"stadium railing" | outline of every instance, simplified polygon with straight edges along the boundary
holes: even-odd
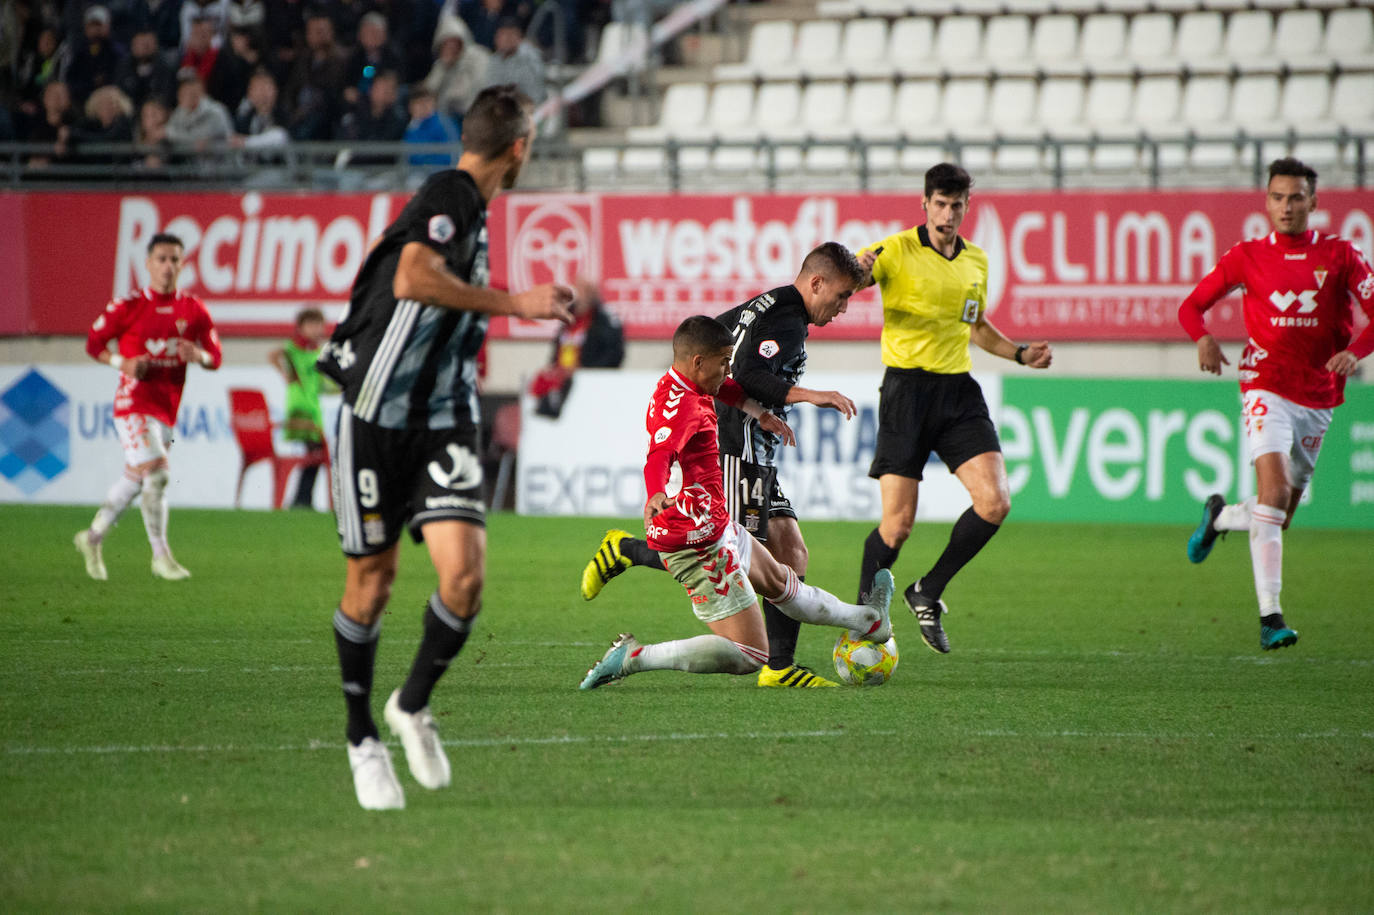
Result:
[[[1049,136],[968,140],[954,135],[873,139],[849,138],[777,138],[574,142],[559,136],[535,143],[534,161],[520,182],[523,189],[603,190],[629,188],[667,191],[740,189],[772,191],[798,188],[878,190],[920,174],[934,157],[970,163],[986,184],[1055,189],[1087,185],[1158,188],[1261,184],[1268,161],[1299,145],[1324,144],[1338,153],[1335,161],[1313,161],[1331,185],[1363,188],[1369,186],[1374,133],[1339,132],[1328,134],[1237,134],[1228,140],[1236,152],[1233,166],[1193,167],[1186,160],[1199,141],[1215,147],[1216,137],[1159,139],[1143,133],[1133,137],[1058,139]],[[157,186],[173,183],[188,189],[292,189],[347,191],[415,189],[426,175],[457,160],[457,151],[452,144],[308,143],[251,151],[226,148],[200,152],[160,149],[163,164],[153,168],[142,164],[150,149],[126,144],[82,146],[57,159],[50,144],[0,143],[0,187],[16,190],[126,185]],[[1001,150],[1029,151],[1038,164],[1000,169],[995,160]],[[1102,168],[1091,165],[1093,154],[1108,148],[1126,152],[1124,160]],[[649,152],[653,167],[624,166],[625,153]],[[602,168],[588,163],[587,151],[612,152],[615,160]],[[808,157],[820,150],[829,151],[822,164],[808,166]],[[734,152],[729,166],[714,163],[726,149]],[[920,162],[903,160],[903,153],[920,151]],[[47,158],[47,165],[34,165],[30,160]]]

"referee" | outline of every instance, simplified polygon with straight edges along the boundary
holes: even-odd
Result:
[[[319,369],[339,383],[343,393],[334,463],[334,501],[340,543],[347,560],[344,593],[334,614],[334,630],[348,715],[347,748],[358,802],[365,809],[404,808],[404,795],[371,713],[371,689],[381,621],[397,571],[400,539],[405,532],[425,544],[439,580],[423,611],[423,634],[409,675],[384,706],[387,725],[400,738],[412,776],[426,789],[448,786],[452,774],[428,706],[432,689],[463,645],[481,605],[486,542],[482,471],[477,430],[476,360],[491,314],[570,320],[571,289],[549,284],[512,295],[488,287],[487,202],[516,183],[535,136],[531,101],[512,85],[490,87],[477,96],[464,119],[459,163],[430,177],[371,249],[354,283],[348,310],[319,357]]]
[[[926,223],[893,235],[860,254],[858,260],[879,286],[885,311],[880,350],[886,368],[880,394],[879,427],[870,475],[879,481],[882,509],[881,521],[865,540],[860,576],[860,596],[869,592],[876,570],[892,567],[913,526],[923,468],[933,450],[968,491],[973,504],[954,524],[947,547],[928,572],[904,590],[904,600],[919,621],[923,641],[936,652],[949,653],[950,645],[940,619],[948,610],[941,597],[950,580],[991,540],[1010,510],[1009,486],[998,437],[978,383],[971,377],[970,341],[990,353],[1032,368],[1047,369],[1053,356],[1049,342],[1013,343],[985,318],[989,262],[984,251],[959,236],[959,228],[968,211],[972,177],[960,166],[942,162],[926,171],[922,204]]]

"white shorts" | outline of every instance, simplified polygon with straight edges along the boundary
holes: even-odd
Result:
[[[1243,394],[1243,416],[1252,463],[1260,455],[1275,453],[1286,454],[1289,459],[1290,485],[1304,490],[1310,481],[1324,437],[1332,419],[1333,410],[1301,406],[1272,392],[1252,389]]]
[[[757,605],[757,597],[748,578],[754,538],[737,522],[731,521],[719,540],[702,547],[660,553],[668,570],[685,588],[692,602],[695,615],[705,623],[716,622]]]
[[[117,417],[114,420],[127,465],[134,467],[159,459],[166,460],[173,437],[173,430],[159,420],[145,415],[134,414]]]

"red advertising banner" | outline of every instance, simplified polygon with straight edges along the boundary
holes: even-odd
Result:
[[[0,216],[7,227],[0,248],[6,279],[0,334],[83,334],[102,303],[142,283],[145,243],[157,230],[178,233],[189,245],[182,286],[207,302],[224,336],[285,333],[298,309],[311,303],[337,316],[368,247],[405,203],[405,194],[304,195],[251,192],[240,194],[0,193]],[[631,339],[666,338],[687,314],[718,313],[765,289],[791,281],[806,251],[823,240],[836,240],[856,250],[922,220],[919,195],[647,195],[529,193],[498,198],[490,215],[492,283],[514,289],[584,275],[599,278],[607,304],[622,320]],[[975,193],[963,233],[990,255],[990,320],[1015,339],[1177,341],[1182,334],[1175,317],[1178,303],[1233,242],[1268,232],[1261,193],[1249,191]],[[1374,193],[1323,189],[1315,227],[1345,236],[1369,252],[1374,244]],[[847,315],[816,333],[822,339],[876,339],[882,312],[875,290],[854,298]],[[1213,309],[1210,326],[1222,338],[1243,339],[1237,296]],[[497,320],[492,334],[546,338],[552,330],[536,323]]]

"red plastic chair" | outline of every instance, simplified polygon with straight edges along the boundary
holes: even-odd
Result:
[[[273,507],[279,510],[283,506],[287,483],[292,471],[307,466],[323,466],[329,484],[330,463],[327,447],[318,453],[296,456],[283,456],[276,453],[272,435],[275,424],[271,420],[265,396],[262,391],[253,389],[229,389],[230,422],[242,453],[242,464],[237,483],[234,506],[239,507],[245,474],[250,467],[264,460],[271,461],[274,478]],[[332,486],[329,488],[332,505]]]

